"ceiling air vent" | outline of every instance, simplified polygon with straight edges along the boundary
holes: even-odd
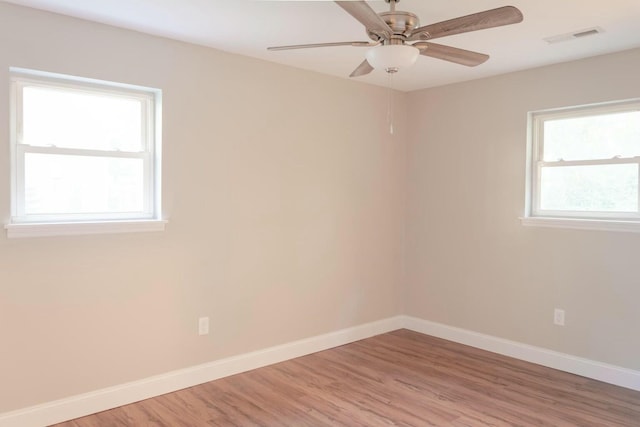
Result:
[[[551,44],[573,40],[580,38],[596,35],[605,31],[600,27],[593,27],[573,32],[544,38],[546,42]]]

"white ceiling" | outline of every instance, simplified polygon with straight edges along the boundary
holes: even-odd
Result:
[[[368,40],[362,25],[331,1],[205,0],[1,0],[7,2],[50,11],[216,48],[226,51],[346,78],[364,58],[366,48],[336,47],[270,52],[265,49],[269,46],[341,41]],[[421,56],[416,65],[394,75],[393,88],[407,91],[436,86],[617,51],[640,47],[640,0],[401,0],[397,9],[416,13],[424,25],[507,5],[517,6],[523,13],[524,21],[518,24],[441,38],[435,42],[488,54],[492,57],[485,64],[472,68]],[[545,42],[545,38],[598,26],[605,31],[601,34],[553,44]],[[372,84],[387,85],[387,74],[376,69],[370,74],[356,79]],[[368,2],[376,12],[388,11],[388,5],[382,0]]]

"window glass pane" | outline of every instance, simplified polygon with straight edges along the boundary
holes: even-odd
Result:
[[[64,148],[77,148],[97,150],[139,152],[144,150],[142,135],[142,102],[138,99],[105,95],[74,90],[36,87],[26,86],[23,91],[23,143],[34,146],[54,146]]]
[[[143,159],[94,157],[25,153],[25,214],[76,214],[142,212],[144,208],[144,190]]]
[[[575,211],[630,212],[638,211],[638,164],[616,164],[614,165],[600,165],[553,167],[543,167],[541,171],[540,206],[542,210]]]
[[[573,160],[609,159],[615,156],[626,157],[640,156],[640,111],[627,112],[544,121],[544,161]]]

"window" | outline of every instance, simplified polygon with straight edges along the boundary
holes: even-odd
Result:
[[[621,102],[533,113],[530,115],[531,147],[528,187],[527,224],[640,231],[640,101]]]
[[[154,228],[153,223],[164,224],[160,219],[159,115],[160,92],[156,90],[107,82],[12,69],[11,75],[12,97],[12,212],[11,223],[7,225],[10,237],[26,233],[60,234],[92,232],[135,231]]]

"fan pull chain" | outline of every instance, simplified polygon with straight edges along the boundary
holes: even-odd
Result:
[[[394,131],[393,100],[392,76],[395,73],[387,70],[388,77],[388,81],[387,88],[388,86],[387,95],[388,99],[387,106],[388,107],[387,112],[387,119],[388,121],[390,134],[393,135]]]

